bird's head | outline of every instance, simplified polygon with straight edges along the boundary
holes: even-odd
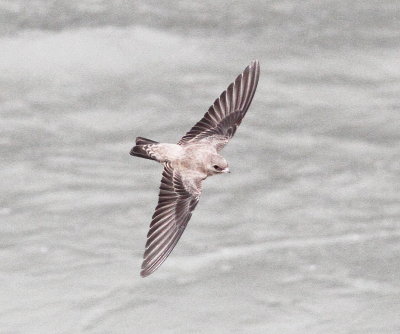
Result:
[[[211,175],[219,174],[224,173],[230,173],[230,172],[227,161],[221,156],[216,154],[211,156],[210,163],[208,167],[208,174]]]

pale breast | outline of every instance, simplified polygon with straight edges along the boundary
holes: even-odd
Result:
[[[207,174],[207,167],[210,162],[210,158],[212,154],[215,154],[215,149],[211,147],[211,148],[207,145],[194,144],[192,145],[184,146],[184,153],[183,157],[180,162],[181,168],[188,169],[199,172],[203,174]]]

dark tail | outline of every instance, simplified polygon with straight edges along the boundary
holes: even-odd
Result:
[[[152,146],[159,143],[158,142],[148,139],[141,137],[137,137],[136,140],[136,146],[133,147],[130,152],[130,155],[139,157],[152,160],[156,160],[151,154],[151,146]]]

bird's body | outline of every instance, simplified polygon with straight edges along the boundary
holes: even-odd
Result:
[[[198,143],[184,146],[176,144],[162,143],[156,144],[149,147],[150,152],[155,158],[155,160],[161,163],[169,162],[172,168],[179,170],[182,172],[190,171],[205,175],[204,178],[211,175],[207,167],[209,165],[211,156],[215,155],[219,155],[215,148],[207,143]]]
[[[156,161],[164,165],[164,169],[160,189],[159,200],[148,233],[141,274],[144,277],[152,273],[163,263],[175,246],[183,232],[199,199],[201,192],[202,181],[210,176],[229,172],[228,162],[219,153],[233,135],[248,110],[257,86],[259,75],[259,62],[254,60],[219,97],[200,121],[176,144],[161,143],[141,137],[136,137],[136,144],[129,154]]]

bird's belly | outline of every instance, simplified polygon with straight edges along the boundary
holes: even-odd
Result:
[[[197,171],[201,173],[206,173],[209,158],[212,153],[209,149],[199,145],[192,145],[189,147],[185,147],[184,154],[182,158],[179,162],[180,167],[188,170]]]

